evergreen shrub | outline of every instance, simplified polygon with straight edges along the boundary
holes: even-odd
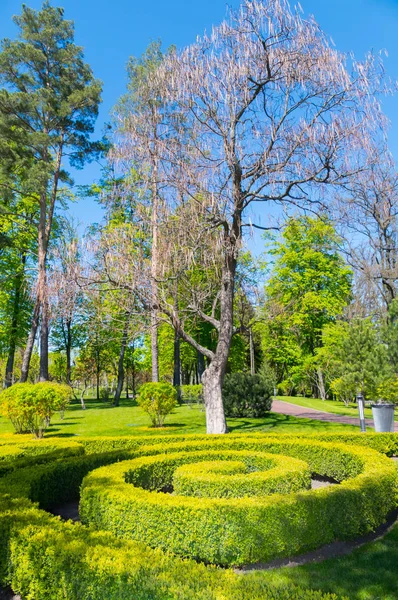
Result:
[[[270,378],[266,378],[259,375],[252,375],[248,373],[232,373],[225,376],[222,393],[226,417],[246,417],[250,418],[257,417],[264,417],[271,409],[272,404],[273,384]]]

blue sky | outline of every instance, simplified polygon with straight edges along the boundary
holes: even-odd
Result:
[[[84,47],[86,60],[92,67],[96,76],[102,80],[104,85],[103,98],[97,129],[101,134],[103,125],[109,118],[109,112],[120,95],[124,92],[126,83],[125,66],[129,56],[140,55],[151,41],[160,38],[166,47],[171,44],[181,47],[193,42],[196,36],[222,20],[228,3],[222,0],[52,0],[53,4],[65,7],[65,17],[75,21],[76,43]],[[398,79],[398,0],[302,0],[301,5],[305,13],[313,14],[326,33],[331,36],[338,49],[345,52],[352,51],[360,58],[368,50],[379,51],[385,49],[389,54],[384,60],[387,73],[394,79]],[[22,3],[18,0],[0,0],[0,38],[16,36],[16,29],[11,20],[13,14],[20,13]],[[384,104],[385,110],[391,121],[390,145],[397,160],[398,158],[398,96],[386,98]],[[81,223],[88,224],[101,218],[101,209],[92,201],[84,200],[73,206],[72,212]],[[85,167],[83,171],[73,174],[78,184],[87,184],[99,177],[99,166],[94,164]],[[34,8],[41,7],[41,0],[25,0],[28,5]],[[228,5],[238,6],[239,2],[235,0]]]

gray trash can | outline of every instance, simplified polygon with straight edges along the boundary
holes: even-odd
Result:
[[[376,432],[394,432],[394,404],[386,403],[379,403],[377,404],[372,404],[372,413]]]

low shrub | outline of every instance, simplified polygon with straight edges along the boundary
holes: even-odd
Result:
[[[394,377],[386,380],[380,384],[377,390],[377,397],[383,401],[398,404],[398,377]]]
[[[150,417],[153,427],[159,427],[163,426],[166,417],[177,405],[177,391],[170,383],[146,383],[140,387],[137,400],[139,405]]]
[[[196,385],[184,385],[180,386],[181,398],[182,402],[188,404],[198,404],[198,405],[203,403],[203,387],[201,383]]]
[[[172,479],[174,494],[188,496],[215,498],[236,498],[268,495],[277,493],[282,494],[311,488],[311,474],[307,464],[303,461],[289,457],[245,451],[219,451],[212,454],[212,460],[189,463],[185,463],[175,469]],[[130,483],[130,474],[127,479]]]
[[[234,373],[226,375],[224,382],[222,393],[226,417],[264,417],[271,409],[272,403],[273,385],[271,381],[258,375],[253,375],[246,373]]]
[[[3,391],[0,395],[0,413],[10,419],[17,433],[32,432],[36,438],[41,438],[49,424],[52,416],[57,411],[63,412],[70,401],[72,396],[72,391],[70,387],[66,385],[50,382],[44,382],[35,384],[23,383],[18,383]]]

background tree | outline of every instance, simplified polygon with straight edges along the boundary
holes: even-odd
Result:
[[[370,302],[370,306],[374,309],[374,290],[378,291],[377,296],[382,299],[382,304],[388,308],[397,296],[398,266],[398,177],[395,164],[385,149],[368,170],[353,180],[348,193],[338,200],[338,220],[345,243],[344,247],[348,262],[353,266],[362,282],[366,285],[364,297]]]
[[[318,349],[322,346],[323,340],[322,333],[324,328],[342,314],[351,299],[352,272],[338,252],[339,240],[331,223],[327,219],[310,217],[299,217],[288,221],[280,239],[275,243],[268,253],[275,258],[271,275],[265,289],[266,302],[264,310],[265,322],[263,347],[268,361],[278,369],[279,377],[296,383],[309,378],[314,396],[326,399],[326,390],[323,371],[320,363],[316,359]]]
[[[148,215],[151,227],[151,292],[152,296],[151,323],[152,382],[159,382],[158,318],[158,277],[160,256],[159,251],[159,221],[161,217],[162,205],[161,193],[162,183],[162,177],[160,164],[161,158],[161,145],[165,142],[164,123],[165,103],[156,84],[155,73],[163,59],[160,40],[151,43],[140,58],[131,57],[127,66],[128,80],[127,93],[121,98],[116,108],[117,135],[128,135],[129,159],[133,162],[126,167],[130,172],[133,165],[135,177],[133,184],[136,192],[140,195],[141,203],[148,202]],[[115,155],[119,154],[116,150]]]
[[[39,208],[38,231],[38,255],[36,297],[31,329],[23,362],[21,381],[27,380],[30,359],[40,318],[40,380],[48,380],[49,304],[47,274],[47,257],[60,182],[70,182],[64,164],[66,155],[69,166],[80,167],[100,150],[99,145],[89,141],[97,115],[102,85],[95,79],[89,66],[84,62],[82,48],[74,44],[74,32],[73,23],[63,19],[63,9],[53,7],[45,1],[40,12],[23,5],[22,14],[13,18],[20,31],[18,40],[3,40],[0,55],[0,109],[2,128],[10,146],[16,143],[20,146],[19,160],[6,163],[12,171],[24,170],[18,193],[36,200]]]
[[[24,344],[29,328],[32,308],[30,294],[32,282],[29,271],[35,258],[36,248],[36,236],[35,225],[37,213],[35,204],[30,201],[11,192],[10,194],[3,193],[3,201],[0,206],[0,230],[1,234],[0,255],[0,280],[1,284],[0,293],[0,344],[1,354],[6,355],[6,360],[4,386],[9,387],[14,381],[14,369],[16,353]],[[6,190],[0,188],[0,194]]]

